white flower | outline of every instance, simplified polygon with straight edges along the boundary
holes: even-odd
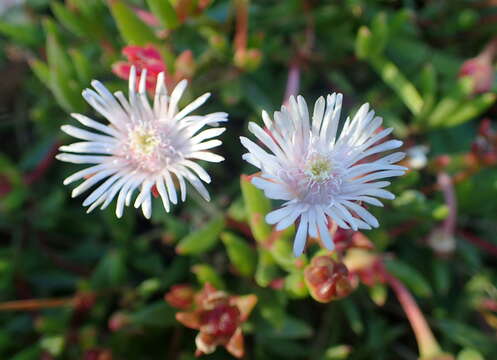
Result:
[[[207,100],[210,94],[206,93],[179,111],[178,104],[187,84],[186,80],[179,82],[169,97],[164,82],[164,73],[159,74],[152,108],[149,103],[146,92],[146,71],[142,71],[138,94],[136,90],[136,73],[134,67],[130,73],[129,86],[129,102],[120,90],[113,95],[99,81],[91,81],[95,90],[87,89],[83,91],[83,96],[90,105],[111,123],[105,125],[79,114],[71,114],[75,119],[93,131],[88,131],[69,125],[61,126],[64,132],[83,141],[59,148],[66,153],[57,154],[57,159],[78,164],[95,164],[70,176],[63,181],[65,185],[81,179],[87,178],[71,192],[74,198],[98,183],[103,182],[83,201],[83,206],[89,206],[88,213],[101,204],[101,209],[105,209],[117,195],[116,216],[122,217],[124,205],[129,205],[136,189],[140,186],[140,191],[134,203],[135,208],[141,207],[145,217],[150,218],[152,209],[151,202],[152,191],[156,190],[160,196],[166,211],[170,211],[170,202],[176,204],[178,200],[174,179],[179,183],[181,200],[186,201],[186,180],[208,201],[210,196],[202,181],[210,183],[210,175],[193,160],[216,162],[224,160],[221,156],[204,151],[222,145],[220,140],[212,139],[224,132],[225,128],[212,128],[199,132],[205,125],[216,125],[227,120],[227,114],[222,112],[199,116],[189,115]]]
[[[418,145],[410,148],[406,150],[407,158],[407,163],[410,169],[419,170],[423,168],[427,165],[428,160],[427,158],[427,154],[429,150],[428,146],[424,145]]]
[[[262,116],[267,132],[253,122],[249,123],[249,130],[270,150],[270,154],[247,138],[241,136],[241,143],[250,151],[242,156],[248,162],[261,169],[260,175],[253,178],[252,183],[263,191],[268,198],[286,201],[280,209],[273,211],[266,216],[266,222],[276,225],[276,230],[282,230],[300,219],[294,243],[294,252],[297,257],[303,252],[307,236],[320,237],[326,247],[331,251],[335,248],[328,229],[329,217],[339,226],[346,229],[369,229],[379,226],[377,219],[358,202],[363,202],[371,205],[383,206],[377,198],[393,199],[394,195],[383,188],[389,185],[389,181],[376,181],[383,178],[403,175],[406,168],[395,164],[404,157],[404,153],[396,152],[379,159],[378,153],[401,147],[402,141],[390,140],[377,144],[392,132],[392,128],[378,131],[382,123],[382,118],[376,117],[374,111],[369,111],[369,104],[364,104],[352,119],[347,118],[339,137],[337,134],[342,103],[342,94],[333,93],[325,98],[321,97],[316,101],[311,122],[306,102],[302,96],[289,98],[289,107],[282,106],[281,111],[274,113],[274,122],[264,110]]]

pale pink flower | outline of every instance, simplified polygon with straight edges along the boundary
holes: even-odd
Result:
[[[379,131],[382,121],[365,103],[352,118],[347,119],[339,136],[337,136],[343,95],[334,93],[325,98],[321,97],[316,101],[311,122],[306,102],[302,96],[290,98],[288,107],[282,106],[281,111],[274,112],[274,122],[264,110],[262,117],[269,134],[254,122],[249,123],[249,130],[271,151],[268,152],[247,138],[242,137],[241,142],[248,151],[242,158],[262,170],[260,176],[253,177],[252,184],[263,190],[267,198],[286,201],[281,208],[268,214],[265,220],[270,224],[276,224],[276,230],[282,230],[299,220],[294,245],[295,256],[302,254],[308,236],[320,237],[327,249],[334,250],[334,245],[327,227],[331,218],[340,228],[367,229],[380,226],[377,219],[358,202],[379,206],[383,205],[377,198],[393,199],[394,195],[383,188],[389,185],[389,181],[376,181],[385,178],[403,175],[407,168],[393,164],[403,159],[405,153],[396,152],[381,158],[370,159],[382,152],[392,150],[401,146],[403,142],[396,140],[389,140],[379,143],[391,133],[392,128]]]
[[[124,205],[129,206],[136,189],[141,188],[134,203],[135,209],[141,206],[144,216],[150,219],[152,208],[152,191],[157,190],[166,211],[170,211],[170,203],[176,204],[179,200],[174,181],[179,184],[181,202],[186,200],[186,182],[190,183],[208,202],[209,194],[202,182],[209,183],[211,179],[207,172],[194,160],[203,160],[211,162],[221,162],[223,157],[207,151],[222,144],[215,138],[224,132],[225,128],[218,127],[200,131],[207,125],[216,125],[227,120],[227,114],[222,112],[196,116],[191,114],[209,98],[209,93],[204,94],[182,109],[177,108],[187,84],[186,80],[180,81],[169,96],[164,81],[164,73],[159,74],[152,107],[149,102],[146,91],[146,71],[142,72],[138,92],[136,92],[136,71],[132,67],[129,82],[129,101],[120,90],[113,95],[98,81],[91,82],[96,91],[89,89],[84,90],[83,96],[90,105],[111,123],[105,125],[80,114],[71,114],[75,119],[93,131],[84,130],[70,125],[61,126],[64,132],[83,141],[59,148],[64,152],[56,156],[58,160],[80,164],[94,164],[64,179],[64,185],[86,178],[71,194],[74,198],[100,182],[96,189],[83,201],[83,206],[89,206],[88,213],[99,206],[104,210],[117,195],[116,216],[122,217]]]

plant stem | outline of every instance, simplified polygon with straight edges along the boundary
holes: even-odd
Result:
[[[419,308],[416,302],[405,286],[395,277],[389,273],[385,271],[385,278],[393,290],[407,317],[414,332],[418,346],[420,358],[429,358],[441,354],[441,349],[430,328],[423,314]]]

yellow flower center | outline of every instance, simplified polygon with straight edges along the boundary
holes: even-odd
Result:
[[[314,181],[321,182],[326,180],[330,178],[330,175],[333,168],[331,161],[327,158],[322,156],[316,156],[311,159],[308,163],[306,170],[306,174]]]
[[[138,131],[132,134],[132,144],[136,151],[140,152],[144,155],[150,155],[156,148],[160,143],[160,138],[156,135],[154,131],[148,130],[144,130],[142,131]]]

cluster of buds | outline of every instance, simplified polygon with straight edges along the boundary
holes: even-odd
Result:
[[[338,262],[329,256],[324,255],[314,257],[304,271],[304,279],[312,297],[319,302],[326,303],[348,296],[353,289],[350,280],[348,269],[342,262]]]
[[[92,350],[87,350],[83,356],[83,360],[112,360],[112,353],[110,350],[106,349],[90,349]]]
[[[334,234],[333,241],[336,247],[337,252],[342,253],[349,249],[354,248],[368,249],[369,250],[373,249],[374,247],[373,243],[362,233],[358,231],[354,231],[349,229],[336,228],[336,225],[333,225],[334,229]]]
[[[203,289],[196,293],[187,285],[178,285],[173,287],[170,292],[166,294],[165,299],[172,306],[185,310],[176,314],[176,319],[185,326],[199,331],[195,340],[197,348],[196,356],[213,353],[219,345],[224,346],[234,357],[241,358],[244,354],[244,340],[241,325],[247,320],[257,301],[257,297],[253,294],[242,296],[233,296],[217,289],[207,282]]]
[[[474,159],[478,164],[487,166],[491,166],[497,164],[497,132],[491,128],[491,120],[487,118],[481,122],[477,136],[471,147],[471,154]]]
[[[386,274],[381,257],[374,253],[363,249],[350,249],[347,253],[344,259],[344,262],[349,269],[354,278],[353,282],[357,283],[358,279],[367,286],[373,286],[379,283],[386,283]]]
[[[483,53],[474,58],[465,61],[461,67],[459,73],[459,77],[467,76],[473,79],[473,93],[478,94],[487,92],[491,90],[493,84],[494,76],[494,71],[492,62],[494,58],[489,53],[483,52]]]
[[[157,79],[158,75],[163,71],[166,75],[165,79],[167,88],[172,88],[181,80],[187,78],[191,78],[195,70],[195,65],[192,52],[189,50],[182,52],[177,58],[175,62],[175,72],[171,73],[168,69],[159,50],[152,45],[142,46],[131,45],[123,48],[122,52],[128,61],[120,61],[112,65],[112,70],[117,76],[128,81],[132,66],[135,67],[137,77],[139,78],[143,70],[147,69],[146,90],[153,92],[156,87]]]

